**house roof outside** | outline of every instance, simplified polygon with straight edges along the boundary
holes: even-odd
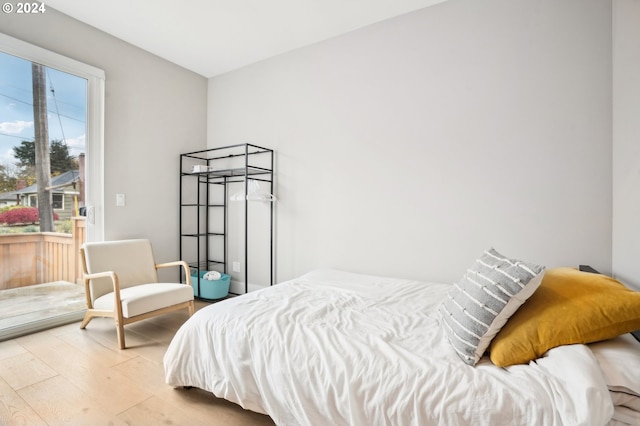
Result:
[[[52,192],[57,193],[65,193],[65,187],[70,186],[79,181],[79,170],[70,170],[52,178],[51,181]],[[30,194],[34,194],[38,192],[38,185],[35,184],[18,190],[0,193],[0,201],[13,201],[17,199],[15,197]]]

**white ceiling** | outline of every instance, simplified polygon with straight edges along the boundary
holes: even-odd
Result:
[[[107,1],[91,0],[46,0],[47,5],[79,20],[206,77],[212,77],[279,54],[351,31],[364,26],[445,1],[441,0],[111,0]]]

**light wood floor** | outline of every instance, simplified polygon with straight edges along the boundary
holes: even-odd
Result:
[[[112,319],[94,318],[85,331],[79,329],[79,322],[45,331],[0,342],[0,425],[190,425],[274,425],[269,417],[248,411],[199,389],[175,389],[165,384],[162,360],[167,347],[176,330],[187,318],[186,311],[166,315],[125,326],[127,349],[121,351],[117,349],[116,334]],[[205,304],[196,302],[199,309]]]

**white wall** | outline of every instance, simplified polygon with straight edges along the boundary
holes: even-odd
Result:
[[[105,239],[131,238],[142,237],[151,239],[159,261],[175,260],[178,256],[178,215],[179,153],[205,148],[206,132],[207,82],[205,78],[166,61],[60,13],[48,7],[46,13],[39,15],[0,14],[0,30],[8,35],[103,69],[106,75],[104,170],[105,182]],[[125,193],[126,207],[115,207],[115,193]]]
[[[640,0],[614,0],[613,5],[613,171],[613,249],[612,253],[613,273],[620,280],[640,290],[640,104],[640,49],[638,43],[640,39]]]
[[[457,280],[480,252],[492,245],[503,253],[550,266],[588,264],[607,273],[611,271],[612,174],[611,157],[611,3],[599,0],[482,0],[453,0],[393,19],[208,80],[208,143],[210,147],[250,142],[277,150],[277,280],[284,280],[318,267],[332,267],[370,273],[443,281]]]

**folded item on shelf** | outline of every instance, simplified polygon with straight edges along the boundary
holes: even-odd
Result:
[[[221,274],[217,271],[210,271],[205,274],[204,273],[203,279],[212,281],[217,280],[221,278]]]

